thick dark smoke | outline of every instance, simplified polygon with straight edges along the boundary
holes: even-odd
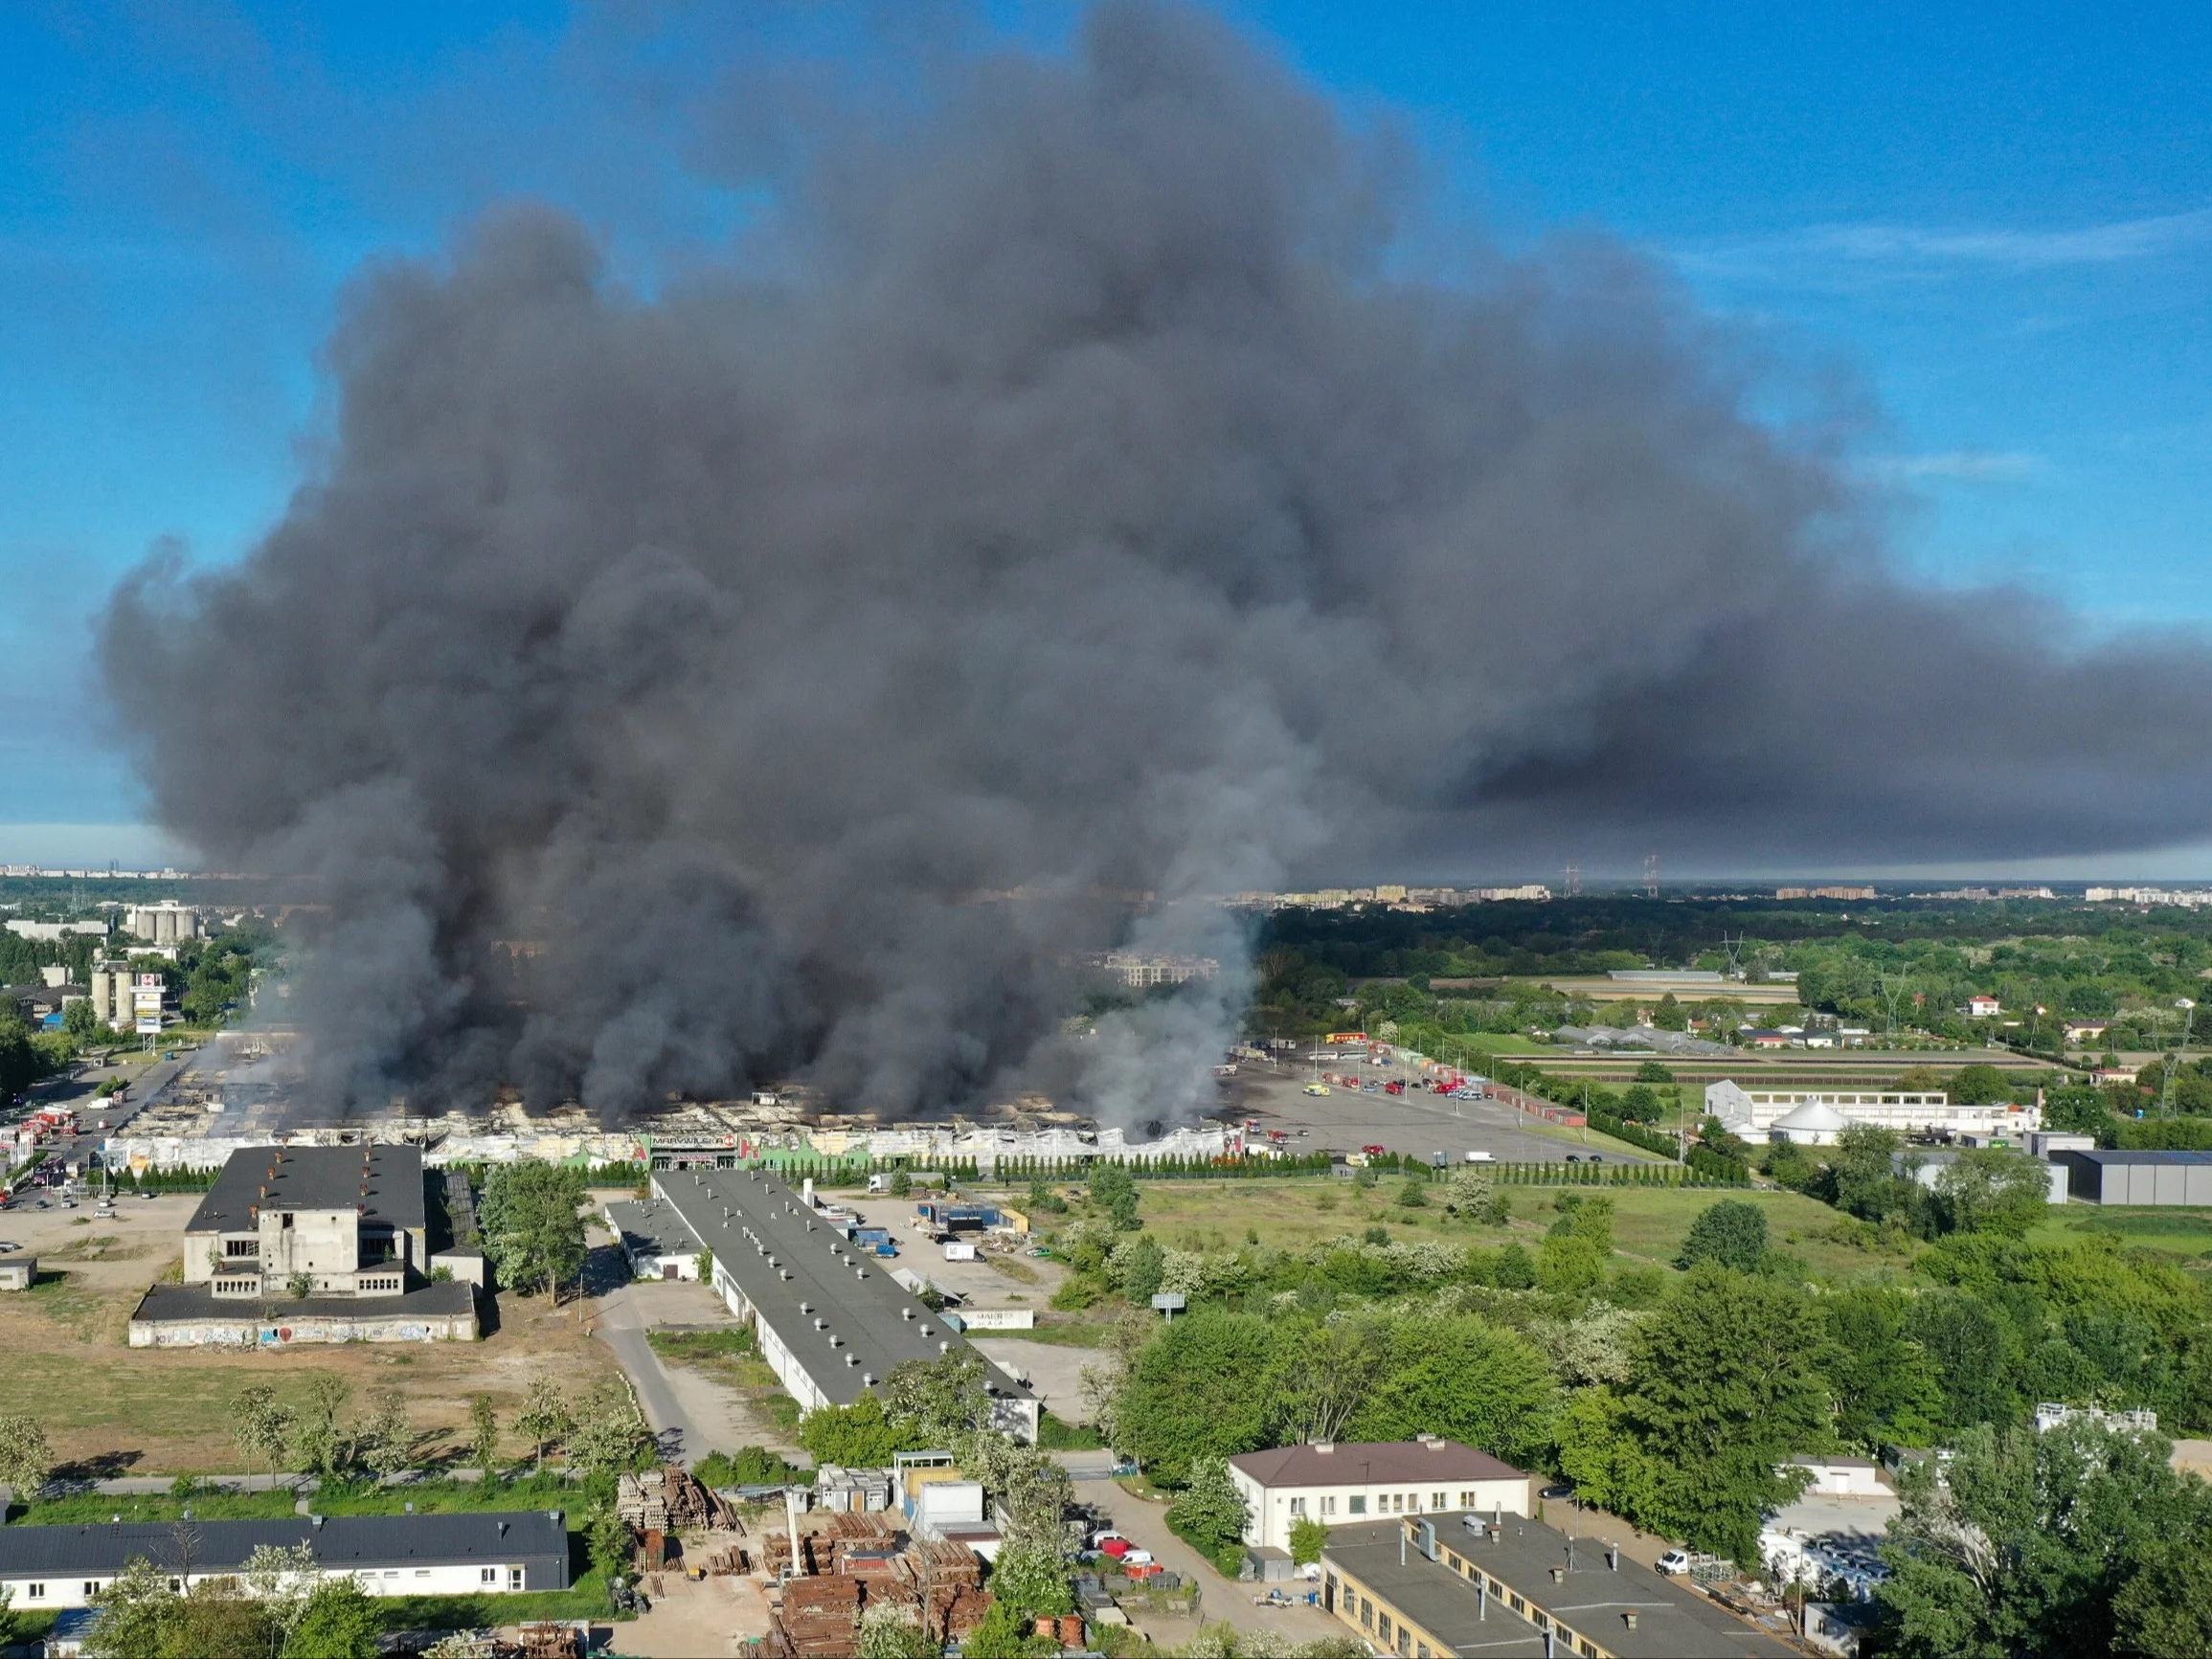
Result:
[[[1406,183],[1307,89],[1202,16],[1117,3],[1097,9],[1072,61],[1005,55],[954,68],[902,119],[823,119],[764,228],[724,267],[645,301],[612,282],[577,224],[534,208],[492,215],[440,267],[385,266],[362,279],[332,351],[340,412],[330,461],[240,566],[195,576],[157,558],[116,595],[102,640],[109,687],[135,729],[163,824],[220,864],[314,876],[331,919],[294,998],[313,1027],[326,1105],[484,1100],[494,1084],[614,1113],[659,1097],[803,1072],[846,1104],[903,1111],[1037,1082],[1125,1121],[1170,1113],[1242,986],[1238,938],[1202,896],[1416,856],[1432,870],[1546,866],[1580,848],[1986,858],[2163,844],[2203,829],[2208,777],[2190,742],[2212,675],[2193,646],[2065,654],[2065,618],[2002,596],[1930,597],[1885,574],[1869,514],[1831,464],[1751,420],[1729,355],[1636,259],[1591,240],[1520,258],[1478,246],[1443,282],[1401,276]],[[1216,997],[1151,1006],[1080,1042],[1056,1036],[1083,955],[1119,943],[1222,957]]]

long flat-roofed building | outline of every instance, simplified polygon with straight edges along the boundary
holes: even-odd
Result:
[[[711,1253],[711,1284],[735,1315],[755,1326],[761,1354],[788,1392],[805,1408],[849,1404],[906,1360],[937,1360],[968,1348],[964,1339],[801,1195],[765,1170],[690,1170],[655,1171],[650,1187],[657,1203],[650,1216],[618,1218],[626,1236],[649,1230],[661,1249],[673,1244],[666,1224],[671,1212],[699,1247]],[[1028,1442],[1036,1439],[1041,1403],[1031,1391],[984,1359],[1002,1428]]]
[[[1524,1517],[1478,1513],[1446,1514],[1334,1529],[1320,1556],[1322,1605],[1379,1651],[1418,1659],[1783,1659],[1798,1650],[1591,1537],[1574,1538]]]
[[[1967,1105],[1952,1102],[1947,1093],[1842,1088],[1796,1089],[1749,1087],[1726,1079],[1705,1086],[1705,1110],[1732,1132],[1749,1139],[1765,1140],[1777,1122],[1810,1104],[1825,1108],[1852,1122],[1907,1133],[1939,1133],[2022,1136],[2041,1128],[2041,1109],[2007,1103]]]
[[[212,1579],[237,1578],[258,1547],[311,1546],[324,1577],[354,1576],[369,1595],[477,1595],[560,1590],[570,1587],[570,1550],[563,1511],[364,1516],[330,1515],[278,1519],[0,1527],[0,1586],[11,1591],[14,1610],[35,1612],[86,1606],[136,1558],[167,1571],[180,1591]]]

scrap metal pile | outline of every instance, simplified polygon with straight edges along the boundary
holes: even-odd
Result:
[[[852,1652],[858,1620],[869,1606],[890,1604],[914,1610],[930,1633],[947,1641],[964,1635],[981,1623],[992,1600],[982,1588],[982,1562],[966,1545],[917,1538],[903,1540],[884,1515],[832,1513],[820,1530],[800,1537],[803,1571],[783,1583],[779,1604],[774,1603],[764,1653],[776,1659],[822,1659]],[[791,1565],[791,1543],[784,1535],[770,1535],[764,1545],[764,1566],[775,1575]]]

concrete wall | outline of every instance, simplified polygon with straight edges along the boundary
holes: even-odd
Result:
[[[182,1347],[212,1346],[274,1349],[313,1344],[356,1341],[385,1342],[474,1341],[478,1336],[475,1313],[446,1315],[377,1311],[377,1301],[367,1299],[360,1314],[303,1316],[297,1319],[262,1320],[257,1308],[252,1315],[234,1318],[215,1316],[191,1321],[131,1320],[127,1338],[131,1347]]]

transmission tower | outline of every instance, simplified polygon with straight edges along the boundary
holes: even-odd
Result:
[[[1659,895],[1659,856],[1655,853],[1645,855],[1644,863],[1644,884],[1647,898],[1656,899]]]
[[[1740,973],[1740,956],[1747,939],[1741,932],[1732,938],[1724,932],[1721,942],[1727,957],[1725,976],[1732,981]]]
[[[1578,896],[1581,890],[1581,873],[1578,864],[1569,863],[1564,871],[1566,896],[1570,897]]]

